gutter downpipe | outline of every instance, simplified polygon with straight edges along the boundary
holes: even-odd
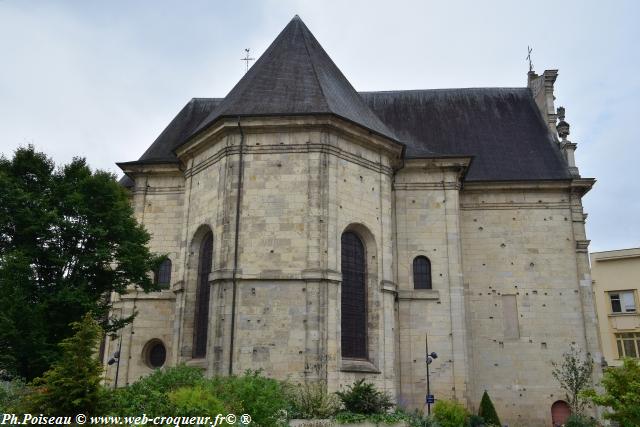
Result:
[[[241,203],[243,187],[243,159],[244,133],[240,123],[240,116],[237,123],[240,134],[240,143],[238,175],[238,182],[236,206],[235,221],[234,252],[234,260],[232,278],[231,332],[230,333],[230,346],[229,375],[233,375],[233,366],[234,348],[235,334],[236,312],[237,288],[237,277],[239,253],[239,241],[240,223]]]

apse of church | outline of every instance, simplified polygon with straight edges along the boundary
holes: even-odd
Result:
[[[136,217],[152,235],[151,250],[167,254],[170,262],[155,274],[163,290],[146,294],[134,290],[116,300],[114,316],[139,312],[134,322],[122,331],[122,338],[109,341],[107,355],[121,346],[118,385],[130,383],[158,367],[184,363],[203,368],[209,377],[262,368],[267,375],[297,382],[320,381],[333,392],[364,376],[407,407],[422,408],[426,389],[425,336],[439,357],[430,367],[432,392],[439,398],[459,400],[475,410],[484,390],[489,391],[501,416],[513,425],[548,422],[552,404],[564,396],[551,376],[551,364],[574,342],[600,361],[581,199],[595,180],[579,177],[563,109],[559,124],[553,94],[557,71],[529,72],[527,87],[366,92],[355,90],[299,18],[295,17],[225,98],[193,98],[138,160],[119,164],[126,175],[122,182],[129,190]]]

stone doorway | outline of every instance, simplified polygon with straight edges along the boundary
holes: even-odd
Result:
[[[571,414],[571,410],[569,406],[565,401],[560,400],[553,403],[551,408],[552,420],[552,425],[555,427],[564,425]]]

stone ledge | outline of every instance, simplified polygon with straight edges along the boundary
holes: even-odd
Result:
[[[398,300],[439,300],[440,298],[439,291],[431,289],[420,289],[416,290],[398,290]]]
[[[343,358],[341,361],[340,372],[352,372],[371,373],[380,374],[380,371],[374,364],[367,360],[353,359],[349,359]]]
[[[129,300],[133,299],[140,300],[175,300],[175,295],[173,291],[169,289],[163,289],[159,291],[154,291],[147,293],[140,291],[131,291],[126,294],[119,295],[120,300]]]

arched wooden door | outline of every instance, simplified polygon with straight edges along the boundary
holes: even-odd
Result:
[[[551,408],[552,420],[553,426],[560,426],[564,425],[571,414],[571,410],[568,404],[564,401],[556,401]]]

